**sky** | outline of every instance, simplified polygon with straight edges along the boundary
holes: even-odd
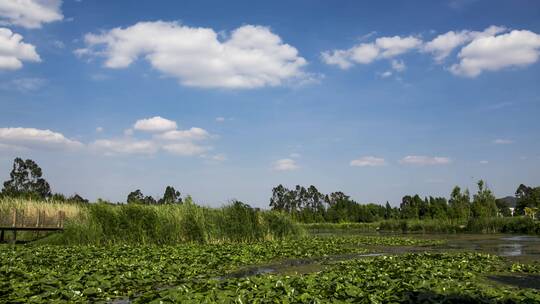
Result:
[[[31,158],[40,165],[54,192],[77,193],[87,198],[124,201],[129,192],[139,188],[145,195],[161,196],[166,186],[170,184],[202,205],[219,206],[235,198],[256,207],[267,207],[273,186],[315,185],[321,192],[343,191],[360,203],[390,203],[397,207],[405,194],[447,196],[455,185],[474,191],[476,181],[483,178],[498,197],[512,195],[519,184],[540,186],[540,1],[455,0],[445,1],[176,1],[0,0],[0,181],[8,180],[14,157]]]

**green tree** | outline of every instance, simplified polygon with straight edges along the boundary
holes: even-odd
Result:
[[[515,195],[518,199],[516,207],[516,213],[522,215],[526,214],[524,211],[526,207],[530,208],[540,208],[540,187],[534,187],[536,188],[531,187],[521,184],[517,189]]]
[[[163,198],[158,201],[159,204],[181,204],[182,202],[181,193],[171,186],[167,186],[164,193]]]
[[[127,199],[127,203],[130,204],[143,204],[144,202],[144,196],[141,190],[138,189],[128,194]]]
[[[465,190],[462,194],[460,187],[455,186],[451,193],[449,203],[449,214],[450,218],[467,220],[470,216],[471,210],[470,195],[468,190]]]
[[[496,199],[489,188],[486,187],[484,182],[485,181],[481,180],[477,182],[478,188],[478,192],[473,196],[473,200],[471,208],[473,217],[479,218],[480,217],[493,217],[497,215]]]
[[[42,169],[31,159],[24,160],[20,158],[15,158],[13,165],[13,168],[10,174],[10,179],[3,184],[4,187],[2,191],[3,196],[12,197],[27,197],[32,198],[45,199],[51,196],[51,190],[49,184],[42,176]]]

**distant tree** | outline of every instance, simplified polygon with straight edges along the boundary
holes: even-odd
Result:
[[[486,187],[484,182],[485,181],[481,180],[477,182],[478,188],[478,192],[473,196],[473,200],[471,208],[473,217],[493,217],[497,215],[496,199],[489,188]]]
[[[291,212],[291,196],[289,192],[290,192],[287,188],[280,184],[272,189],[272,196],[270,200],[270,206],[272,210],[278,210],[282,211]]]
[[[67,199],[69,202],[78,203],[89,203],[89,200],[84,198],[78,194],[75,194],[73,195]]]
[[[459,219],[463,219],[467,220],[469,217],[471,212],[470,209],[471,208],[470,204],[470,195],[468,190],[465,190],[462,194],[460,187],[455,186],[451,193],[449,203],[449,214],[450,218]]]
[[[140,189],[138,189],[128,194],[127,199],[127,203],[130,204],[143,204],[144,202],[144,196]]]
[[[64,194],[60,193],[54,193],[51,197],[51,201],[60,202],[65,202],[66,200],[66,198]]]
[[[167,186],[164,193],[163,198],[159,199],[158,203],[161,204],[181,204],[182,202],[181,193],[171,186]]]
[[[413,196],[407,195],[402,198],[402,202],[400,206],[400,212],[401,218],[406,219],[418,219],[419,217],[421,208],[425,208],[426,203],[417,195]]]
[[[508,203],[503,199],[496,199],[496,205],[498,210],[498,214],[504,217],[507,217],[512,215]]]
[[[384,218],[388,220],[394,218],[395,214],[394,216],[393,208],[390,205],[388,201],[387,200],[385,207],[385,209]]]
[[[540,208],[540,187],[534,187],[536,188],[531,187],[521,184],[517,189],[515,195],[517,197],[516,212],[517,214],[524,215],[525,213],[524,211],[526,207],[530,208]]]
[[[42,169],[31,159],[24,160],[20,158],[15,158],[13,165],[13,168],[10,174],[10,179],[3,184],[4,187],[2,191],[4,197],[27,197],[32,198],[45,199],[51,196],[51,190],[49,184],[42,176]]]

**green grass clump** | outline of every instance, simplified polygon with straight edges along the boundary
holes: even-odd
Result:
[[[300,225],[312,233],[337,232],[386,232],[409,233],[461,233],[465,232],[470,233],[511,233],[540,234],[540,221],[525,217],[518,216],[514,217],[473,218],[467,221],[448,219],[427,219],[421,220],[393,219],[370,223],[324,223],[304,224]]]
[[[237,202],[220,208],[211,208],[203,207],[190,203],[175,205],[126,205],[90,204],[83,208],[78,216],[67,221],[64,232],[42,241],[57,244],[115,244],[119,243],[134,244],[175,244],[187,242],[209,243],[218,242],[253,242],[263,240],[296,237],[302,235],[302,229],[285,214],[269,211],[258,211],[246,205]]]

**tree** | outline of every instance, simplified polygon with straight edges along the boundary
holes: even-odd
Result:
[[[518,200],[516,207],[516,212],[521,215],[525,214],[524,210],[528,207],[529,208],[540,208],[540,187],[533,188],[522,184],[517,189],[515,194]]]
[[[163,198],[158,201],[159,204],[181,204],[182,202],[181,193],[171,186],[167,186],[164,193]]]
[[[468,190],[465,190],[462,194],[460,187],[455,186],[451,193],[449,203],[449,214],[451,218],[458,219],[462,219],[467,220],[470,215],[470,207],[471,209],[470,202],[470,195]]]
[[[138,189],[128,194],[127,199],[127,203],[130,204],[134,204],[132,203],[139,204],[143,204],[144,202],[144,196],[140,189]]]
[[[473,197],[473,202],[471,208],[473,217],[493,217],[497,215],[496,199],[489,188],[486,187],[484,182],[485,181],[481,180],[477,182],[478,188],[478,192]]]
[[[32,198],[45,199],[51,196],[51,191],[50,186],[46,180],[42,176],[42,169],[31,159],[24,160],[20,158],[15,158],[13,165],[13,168],[10,174],[10,179],[3,184],[4,187],[2,191],[3,196],[18,197],[27,197]]]

